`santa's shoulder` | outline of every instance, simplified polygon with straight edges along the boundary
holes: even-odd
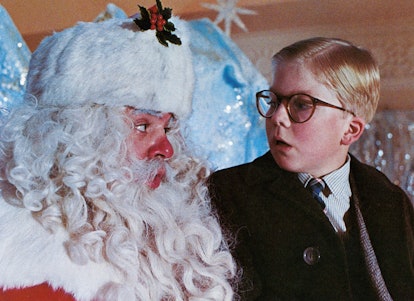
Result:
[[[86,300],[91,299],[99,288],[110,281],[118,282],[119,274],[106,262],[97,263],[89,260],[86,264],[81,265],[73,262],[69,257],[64,244],[70,238],[66,230],[62,227],[53,232],[45,229],[33,216],[31,210],[10,205],[0,197],[0,286],[4,289],[16,287],[26,287],[48,282],[53,288],[62,288],[66,291],[74,294],[77,300]]]

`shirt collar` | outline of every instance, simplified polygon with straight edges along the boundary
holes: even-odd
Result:
[[[322,177],[328,189],[325,189],[323,193],[327,196],[331,193],[337,196],[342,196],[350,198],[351,194],[351,190],[349,180],[350,168],[350,164],[351,158],[348,154],[345,164],[338,169]],[[301,182],[305,187],[308,183],[313,177],[308,173],[297,173],[298,177]]]

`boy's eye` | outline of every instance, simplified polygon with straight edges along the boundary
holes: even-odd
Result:
[[[135,125],[135,129],[140,132],[146,132],[147,126],[147,124],[137,124],[139,125]]]
[[[279,102],[277,101],[269,101],[268,104],[273,108],[277,108],[279,104]]]

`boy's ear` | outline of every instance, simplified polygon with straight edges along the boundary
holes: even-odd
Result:
[[[351,144],[359,139],[363,132],[365,127],[365,122],[362,118],[353,116],[349,123],[348,129],[347,130],[344,134],[342,138],[341,143],[344,145],[351,145]]]

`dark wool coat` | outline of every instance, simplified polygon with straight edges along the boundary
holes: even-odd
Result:
[[[348,235],[339,237],[317,203],[299,181],[296,174],[287,172],[279,168],[269,152],[251,163],[216,172],[212,175],[210,185],[213,203],[217,210],[222,224],[236,239],[234,254],[243,271],[243,280],[238,291],[243,300],[375,300],[368,278],[359,238],[359,231],[354,214],[354,203],[351,199],[351,208],[346,216]],[[390,293],[394,300],[414,300],[414,216],[413,207],[406,194],[375,169],[359,162],[356,158],[352,157],[351,164],[351,188],[354,194],[358,191],[360,207],[383,277]]]

